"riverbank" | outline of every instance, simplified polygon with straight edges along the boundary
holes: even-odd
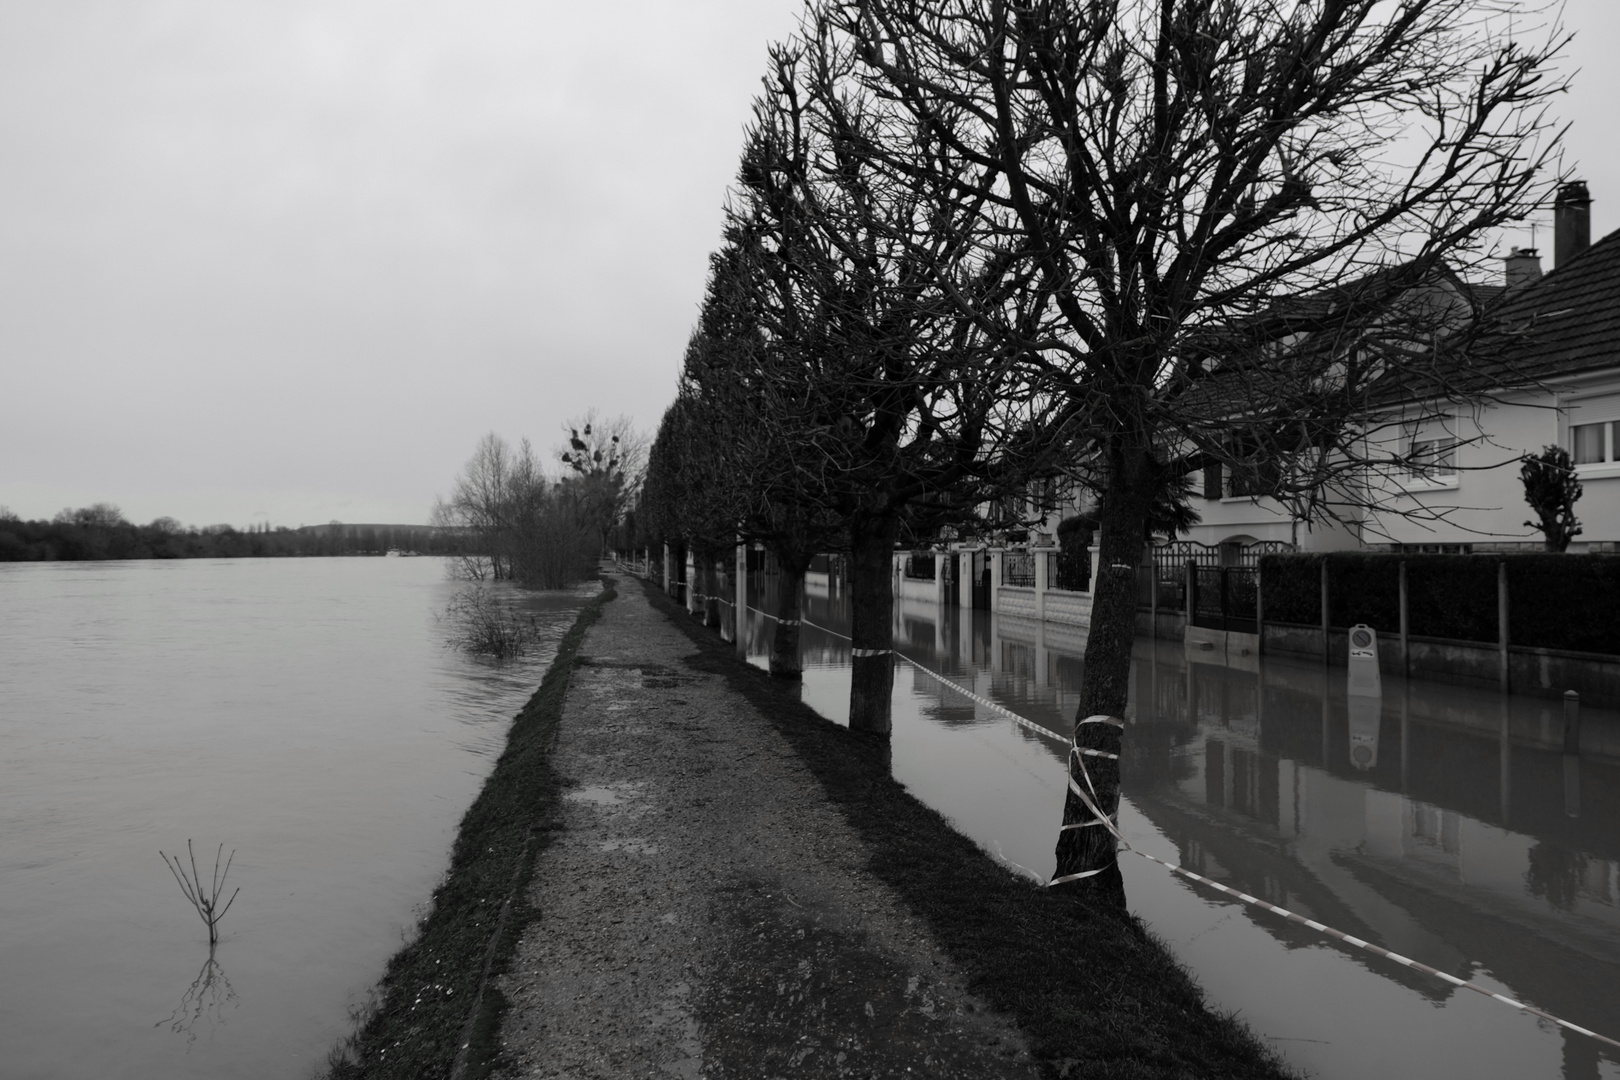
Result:
[[[656,592],[625,581],[617,602],[607,593],[581,616],[465,825],[451,872],[418,939],[391,964],[382,1008],[355,1041],[356,1058],[334,1076],[447,1075],[463,1042],[462,1075],[591,1076],[962,1076],[1279,1077],[1286,1074],[1245,1028],[1210,1013],[1185,973],[1136,920],[1087,911],[1012,874],[909,795],[889,774],[886,748],[824,720]],[[514,880],[520,884],[503,925],[498,912]]]

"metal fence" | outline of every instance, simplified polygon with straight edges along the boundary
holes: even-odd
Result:
[[[1250,544],[1235,543],[1208,545],[1192,541],[1182,540],[1153,545],[1148,551],[1153,573],[1139,574],[1139,606],[1186,611],[1187,564],[1195,563],[1201,572],[1223,568],[1249,571],[1248,577],[1257,582],[1259,561],[1262,555],[1294,551],[1293,545],[1279,541],[1261,541]],[[1153,594],[1156,580],[1158,595],[1155,602]]]
[[[1196,627],[1250,633],[1257,633],[1258,567],[1232,566],[1197,566],[1195,571],[1186,575],[1192,580],[1194,588],[1189,621]]]
[[[1033,588],[1035,584],[1035,567],[1033,554],[1026,552],[1004,552],[1002,558],[1002,585]]]
[[[1068,557],[1061,551],[1048,551],[1044,553],[1047,563],[1047,582],[1050,589],[1075,592],[1089,592],[1091,567],[1088,548]]]
[[[904,565],[904,575],[907,579],[932,581],[936,579],[937,569],[937,559],[935,553],[915,553],[907,556]]]

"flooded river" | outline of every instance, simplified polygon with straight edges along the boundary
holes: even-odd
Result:
[[[532,692],[584,595],[542,594],[524,600],[543,628],[541,651],[499,668],[449,652],[438,617],[454,590],[437,559],[352,558],[0,565],[0,1074],[10,1080],[148,1078],[303,1078],[313,1074],[410,928],[447,863],[455,828],[503,746],[510,719]],[[218,843],[235,852],[228,887],[241,889],[211,957],[206,929],[158,855],[183,851],[191,838],[206,878]]]
[[[1131,845],[1283,907],[1613,1037],[1620,1037],[1620,714],[1586,707],[1582,758],[1564,761],[1561,703],[1384,676],[1380,699],[1348,695],[1345,667],[1189,650],[1177,642],[1137,640],[1125,745],[1121,826]],[[1161,867],[1127,854],[1122,860],[1129,903],[1197,976],[1217,1008],[1235,1012],[1299,1068],[1328,1080],[1415,1080],[1440,1076],[1620,1078],[1620,1053],[1469,991],[1447,985],[1171,875]],[[1042,880],[1051,873],[1065,782],[1065,744],[1077,705],[1084,637],[1075,628],[896,600],[896,641],[905,656],[1052,732],[1018,726],[905,663],[896,666],[893,739],[895,776],[994,855]],[[832,719],[848,718],[847,609],[838,596],[806,597],[804,700]],[[763,665],[771,623],[756,611],[745,629],[749,656]]]

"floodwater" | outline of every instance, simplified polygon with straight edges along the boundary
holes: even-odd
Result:
[[[439,617],[455,588],[437,558],[348,558],[0,565],[0,1074],[8,1078],[297,1078],[313,1075],[413,926],[447,864],[455,829],[503,746],[510,720],[531,694],[585,594],[537,594],[520,600],[542,627],[542,649],[501,667],[450,652]],[[190,838],[206,879],[218,844],[235,853],[227,887],[240,890],[211,955],[206,928],[158,855],[183,853]]]
[[[1561,702],[1383,676],[1380,695],[1350,694],[1346,667],[1190,650],[1176,642],[1137,640],[1124,746],[1121,827],[1131,845],[1262,899],[1604,1034],[1620,1036],[1620,713],[1583,708],[1583,756],[1565,761]],[[1306,1074],[1336,1080],[1477,1077],[1620,1078],[1620,1052],[1467,990],[1456,988],[1180,878],[1144,859],[1121,854],[1129,903],[1194,973],[1217,1009],[1232,1011]],[[906,663],[896,664],[892,769],[897,779],[999,859],[1043,880],[1051,873],[1065,784],[1065,743],[1077,706],[1085,636],[1075,628],[896,600],[895,636],[904,656],[1053,733],[1045,736],[995,714]],[[841,597],[811,594],[805,602],[803,698],[826,716],[847,723],[847,609]],[[754,610],[744,630],[749,657],[764,665],[771,623]]]

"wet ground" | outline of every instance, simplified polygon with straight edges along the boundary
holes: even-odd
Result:
[[[1283,907],[1605,1034],[1620,1038],[1620,714],[1585,707],[1581,757],[1565,758],[1561,703],[1385,675],[1376,694],[1350,693],[1346,668],[1271,657],[1235,656],[1142,639],[1137,642],[1126,742],[1122,826],[1132,845]],[[1125,857],[1130,904],[1194,971],[1218,1007],[1236,1011],[1295,1063],[1321,1077],[1620,1077],[1620,1052],[1181,880],[1145,860]],[[1077,704],[1085,634],[1073,628],[896,600],[896,644],[922,668],[898,664],[894,702],[894,775],[988,850],[1039,878],[1050,873],[1064,785],[1064,744]],[[803,699],[836,721],[846,716],[848,682],[847,606],[837,594],[806,596]],[[744,626],[746,652],[763,665],[772,623],[755,609]],[[1023,726],[953,690],[963,687],[1031,721]]]

